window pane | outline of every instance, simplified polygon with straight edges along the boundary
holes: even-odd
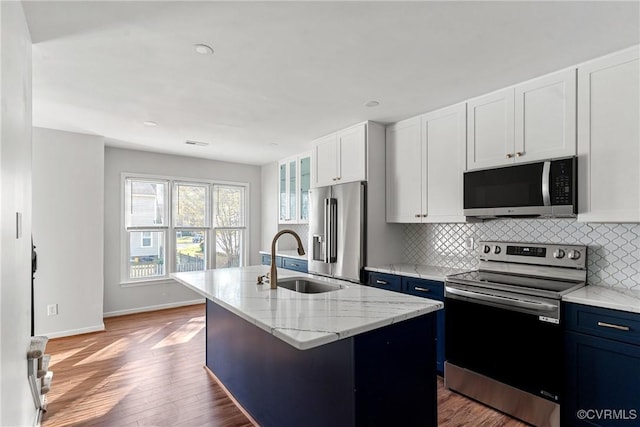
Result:
[[[126,200],[127,226],[165,226],[167,217],[167,207],[166,203],[167,187],[167,182],[138,180],[136,179],[126,179],[126,191],[127,195]]]
[[[165,272],[164,262],[165,258],[164,253],[164,232],[129,232],[130,253],[129,266],[129,278],[134,279],[164,276]],[[144,245],[148,242],[148,246]]]
[[[175,215],[174,222],[174,227],[205,227],[208,225],[206,220],[207,200],[207,185],[185,184],[176,184],[174,198],[174,211]]]
[[[240,255],[242,252],[242,244],[243,230],[215,230],[216,242],[216,268],[220,268],[239,267],[241,262]]]
[[[176,231],[176,271],[179,272],[205,270],[206,266],[206,235],[204,231],[195,231],[183,230],[181,231]]]
[[[244,227],[244,187],[214,185],[215,215],[216,227]]]

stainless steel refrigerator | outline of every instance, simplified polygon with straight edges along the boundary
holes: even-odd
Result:
[[[356,282],[360,282],[361,271],[365,262],[366,210],[366,182],[361,182],[350,183],[311,189],[309,197],[309,256],[308,267],[309,273],[332,277]]]

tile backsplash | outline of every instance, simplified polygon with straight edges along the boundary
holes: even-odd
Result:
[[[297,233],[301,239],[306,251],[308,243],[308,238],[309,224],[279,224],[278,227],[278,231],[285,229],[290,229]],[[289,235],[283,235],[278,241],[278,250],[292,250],[297,248],[295,239]]]
[[[476,223],[458,224],[407,224],[403,227],[404,239],[404,260],[409,263],[464,269],[476,268],[478,263],[477,253],[479,241],[488,240],[545,243],[579,244],[588,246],[587,263],[588,272],[587,277],[588,283],[616,287],[640,289],[640,224],[600,224],[580,223],[570,219],[541,220],[537,219],[500,219]],[[471,239],[475,241],[472,250],[468,244]]]

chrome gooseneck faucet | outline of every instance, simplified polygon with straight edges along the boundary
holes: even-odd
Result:
[[[271,248],[271,258],[270,283],[270,289],[277,289],[277,279],[276,256],[276,243],[279,237],[285,234],[290,234],[294,236],[297,241],[298,248],[297,249],[299,255],[306,255],[300,238],[297,233],[289,229],[285,229],[278,232],[274,237],[272,241]]]

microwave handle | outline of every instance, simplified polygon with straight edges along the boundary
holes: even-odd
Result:
[[[542,190],[543,206],[551,206],[550,189],[550,170],[551,162],[546,160],[543,164],[542,179]]]

